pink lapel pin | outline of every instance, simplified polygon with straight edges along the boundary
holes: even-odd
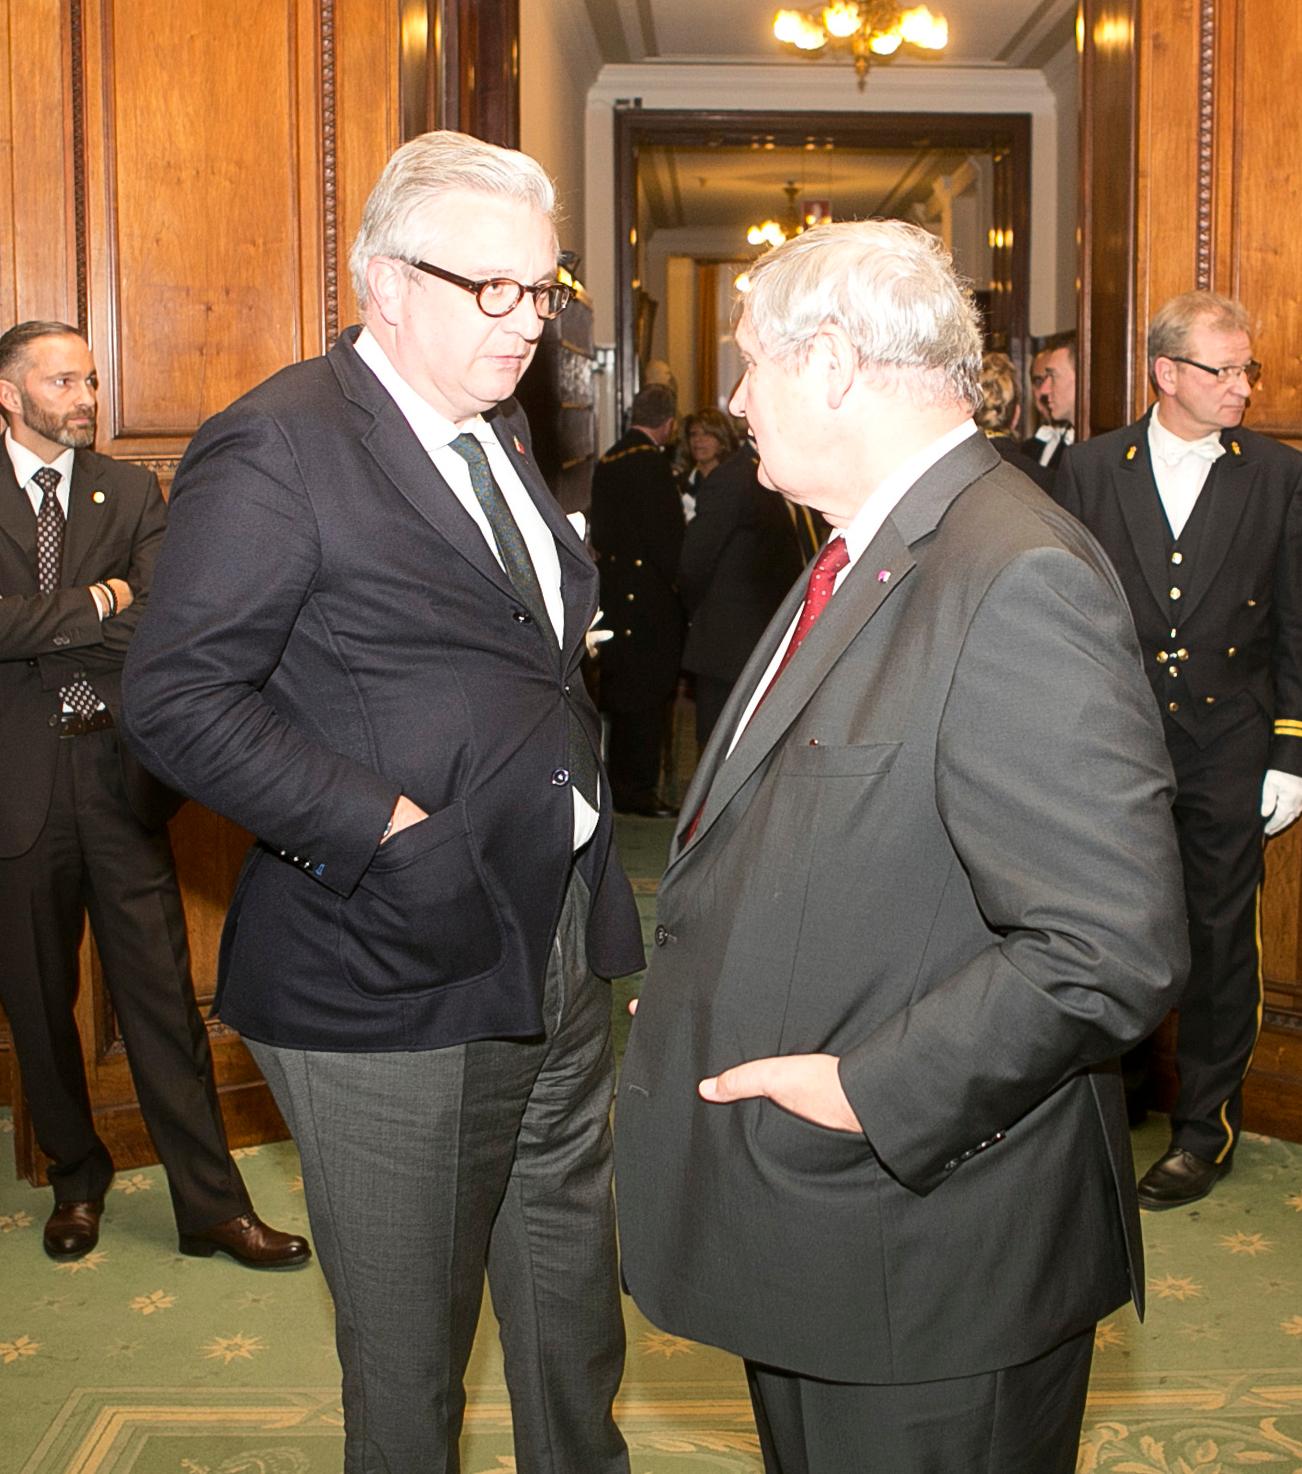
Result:
[[[513,440],[514,447],[517,453],[522,456],[526,455],[525,447],[517,435]]]
[[[890,580],[891,574],[890,569],[880,569],[877,574],[877,582],[884,584]]]

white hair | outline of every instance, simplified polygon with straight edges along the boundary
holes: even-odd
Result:
[[[431,247],[431,232],[438,232],[438,212],[428,208],[443,196],[456,191],[471,191],[512,199],[535,208],[554,223],[556,204],[554,185],[542,167],[530,156],[447,129],[421,134],[400,147],[389,160],[371,192],[348,261],[359,305],[364,309],[368,305],[367,265],[377,255],[405,260],[418,258]]]
[[[938,240],[920,227],[894,219],[829,224],[812,228],[765,254],[750,270],[743,312],[763,352],[779,361],[802,359],[819,328],[830,321],[848,335],[862,366],[889,387],[933,404],[959,403],[970,409],[980,403],[981,330],[969,287],[955,274],[951,257]]]

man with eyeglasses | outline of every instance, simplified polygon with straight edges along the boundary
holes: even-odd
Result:
[[[1021,451],[1047,470],[1056,472],[1066,450],[1075,440],[1074,424],[1076,395],[1077,356],[1075,331],[1068,331],[1045,338],[1032,360],[1031,383],[1034,399],[1041,421],[1035,434],[1021,443]]]
[[[558,280],[553,185],[533,159],[451,132],[435,132],[406,143],[390,160],[370,196],[350,261],[364,326],[347,330],[328,355],[286,369],[201,427],[176,477],[167,539],[126,676],[127,729],[151,767],[256,835],[226,923],[217,1009],[248,1041],[297,1140],[320,1260],[335,1301],[345,1420],[345,1470],[409,1474],[456,1468],[467,1365],[487,1272],[500,1328],[520,1474],[626,1474],[629,1458],[610,1412],[624,1358],[610,1186],[610,977],[642,966],[639,918],[612,843],[612,796],[598,761],[598,721],[579,674],[585,635],[597,608],[597,571],[532,462],[527,424],[511,397],[548,320],[566,307],[571,289]]]
[[[1240,425],[1262,367],[1253,357],[1249,314],[1239,302],[1199,290],[1178,296],[1161,308],[1149,328],[1148,363],[1157,403],[1138,423],[1071,449],[1058,475],[1054,496],[1094,532],[1113,560],[1129,598],[1179,787],[1174,809],[1184,871],[1192,965],[1180,1004],[1177,1055],[1180,1080],[1168,1149],[1139,1183],[1140,1204],[1151,1211],[1181,1206],[1202,1199],[1230,1169],[1242,1122],[1242,1087],[1260,1027],[1262,988],[1258,922],[1264,835],[1278,834],[1302,813],[1302,455]]]

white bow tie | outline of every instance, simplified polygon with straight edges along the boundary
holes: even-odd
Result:
[[[1175,467],[1188,457],[1198,457],[1212,464],[1226,453],[1217,435],[1214,434],[1194,441],[1182,441],[1178,437],[1168,436],[1163,438],[1156,450],[1157,457],[1169,466]]]

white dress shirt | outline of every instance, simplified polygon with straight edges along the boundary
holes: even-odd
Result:
[[[837,576],[833,589],[835,594],[896,506],[919,479],[945,455],[978,432],[973,420],[966,420],[930,443],[895,469],[876,487],[844,530],[833,533],[831,537],[844,536],[850,560]],[[774,676],[793,634],[801,612],[799,607],[784,636],[755,689],[734,732],[727,755],[731,754]]]
[[[44,461],[28,448],[20,444],[10,435],[6,434],[4,440],[18,485],[24,489],[32,505],[34,514],[38,514],[44,493],[32,479],[38,470],[48,466],[60,474],[56,495],[66,520],[69,508],[70,484],[75,453],[72,448],[67,448],[51,462]]]
[[[1075,439],[1074,427],[1068,424],[1064,425],[1044,423],[1035,432],[1034,439],[1043,443],[1039,455],[1039,464],[1047,468],[1060,445],[1071,446]]]
[[[559,554],[552,534],[493,429],[478,415],[458,426],[437,411],[409,385],[387,357],[378,340],[364,327],[353,347],[394,400],[438,472],[479,529],[499,566],[503,565],[489,521],[474,492],[468,464],[450,445],[460,433],[472,434],[484,448],[492,474],[520,530],[536,572],[558,647],[564,635],[564,611]],[[578,851],[591,837],[597,826],[597,812],[581,795],[576,785],[572,785],[575,812],[574,847]]]
[[[1174,435],[1161,424],[1156,404],[1150,417],[1147,434],[1156,487],[1174,537],[1178,539],[1194,508],[1212,466],[1226,452],[1217,431],[1193,441]]]

